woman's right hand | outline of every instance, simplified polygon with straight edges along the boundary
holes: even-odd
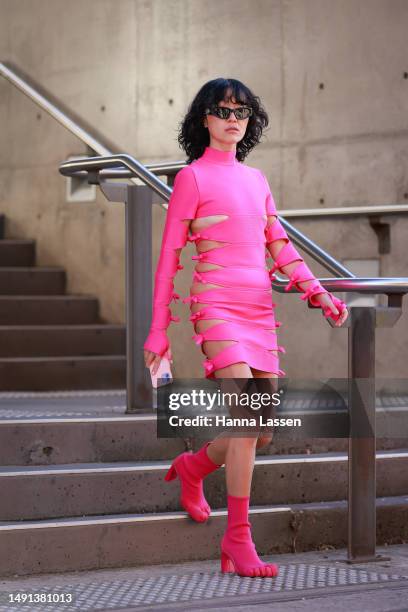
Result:
[[[156,373],[161,361],[162,357],[159,355],[149,350],[144,350],[144,355],[145,363],[146,367],[151,368],[149,367],[153,365],[153,366],[151,371],[153,375]]]
[[[151,369],[153,375],[156,373],[160,365],[162,358],[163,357],[149,350],[144,349],[144,353],[145,365],[149,368],[153,364],[152,371]],[[170,345],[165,355],[169,359],[170,363],[174,363],[173,362],[172,354]]]

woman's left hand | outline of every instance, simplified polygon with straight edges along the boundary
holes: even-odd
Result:
[[[338,309],[334,303],[329,293],[322,293],[315,296],[316,301],[319,301],[322,307],[329,308],[336,317],[339,313]],[[346,306],[344,307],[338,320],[335,322],[335,326],[340,326],[344,323],[347,318],[349,313]]]

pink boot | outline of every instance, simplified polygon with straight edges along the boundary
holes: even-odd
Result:
[[[222,466],[213,462],[208,456],[206,450],[210,442],[207,442],[200,450],[195,453],[185,452],[179,455],[173,462],[165,477],[165,481],[170,481],[174,479],[178,476],[181,484],[181,493],[180,502],[182,506],[196,522],[205,522],[212,511],[204,496],[203,487],[203,478]]]
[[[224,573],[235,571],[239,576],[258,577],[276,577],[279,572],[278,565],[263,563],[258,556],[252,539],[250,530],[251,524],[248,520],[249,506],[249,497],[241,497],[233,496],[228,494],[228,510],[227,529],[221,541],[221,571]]]

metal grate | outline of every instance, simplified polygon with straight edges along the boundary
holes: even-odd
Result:
[[[240,577],[235,574],[221,574],[221,572],[197,572],[181,575],[155,575],[149,578],[138,578],[95,583],[86,583],[30,589],[30,593],[47,593],[51,595],[58,593],[73,593],[73,603],[69,604],[6,604],[6,592],[1,592],[0,612],[37,612],[40,608],[42,612],[67,611],[91,611],[164,604],[194,602],[228,597],[280,593],[308,589],[328,588],[328,594],[333,588],[407,580],[408,576],[380,573],[347,567],[297,564],[280,565],[280,575],[275,578],[252,578]],[[21,588],[13,592],[29,592]]]
[[[102,391],[77,391],[55,392],[0,392],[0,420],[16,419],[55,418],[119,416],[126,414],[126,392],[119,390],[104,390]]]
[[[0,420],[19,419],[74,417],[97,417],[126,415],[126,391],[118,390],[105,390],[103,391],[72,391],[50,392],[0,392]],[[289,412],[294,415],[298,411],[320,412],[331,411],[348,412],[341,399],[312,398],[305,396],[291,397],[285,400],[285,413]],[[408,408],[408,396],[401,395],[389,396],[376,397],[376,406],[377,412],[389,411]],[[156,411],[149,410],[153,415]]]

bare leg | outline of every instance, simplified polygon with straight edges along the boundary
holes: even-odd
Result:
[[[220,465],[225,464],[227,490],[231,495],[244,496],[249,495],[256,452],[256,448],[260,448],[271,441],[271,436],[263,435],[244,436],[238,437],[228,436],[228,432],[223,432],[207,446],[207,455],[211,460]],[[216,370],[215,377],[229,379],[247,379],[257,377],[274,377],[270,373],[252,369],[245,363],[236,363],[229,366]],[[202,346],[203,352],[211,359],[224,348],[235,343],[232,341],[205,341]],[[222,320],[207,320],[198,320],[195,327],[198,333],[203,332]],[[198,310],[203,304],[195,304],[192,309],[193,312]]]
[[[225,433],[222,433],[213,440],[207,448],[207,453],[210,459],[216,463],[220,465],[225,464],[227,450],[231,439],[231,437],[227,437]],[[261,448],[270,443],[272,436],[269,436],[260,434],[256,441],[256,449]]]
[[[226,460],[226,455],[231,438],[225,431],[213,440],[207,448],[207,453],[211,460],[218,464],[224,464]],[[271,442],[273,437],[273,433],[260,433],[256,441],[256,449],[262,448]],[[233,376],[238,378],[244,375],[237,372],[236,365],[240,367],[246,364],[233,364],[233,365],[218,371],[218,373],[226,371],[223,375],[224,377],[231,376],[231,371],[233,372]],[[278,379],[277,375],[270,373],[250,368],[253,378],[273,378]]]
[[[221,464],[225,463],[227,491],[232,495],[239,496],[245,496],[250,495],[251,484],[256,451],[256,449],[264,446],[272,441],[272,434],[259,434],[258,437],[234,437],[223,433],[212,441],[207,448],[207,455],[216,463]],[[278,378],[273,374],[253,369],[242,363],[243,364],[234,364],[228,367],[218,370],[215,375],[219,378],[248,378],[252,377],[261,378]]]
[[[276,564],[265,563],[258,557],[251,533],[251,524],[249,520],[249,512],[250,494],[258,434],[254,431],[255,435],[240,437],[230,436],[225,458],[227,493],[227,527],[221,542],[221,572],[235,572],[241,576],[260,577],[273,577],[278,575],[279,569]],[[249,365],[243,363],[234,365],[234,371],[229,378],[254,378],[252,371],[248,374]],[[216,371],[215,376],[227,378],[228,370],[220,373],[220,369]]]

